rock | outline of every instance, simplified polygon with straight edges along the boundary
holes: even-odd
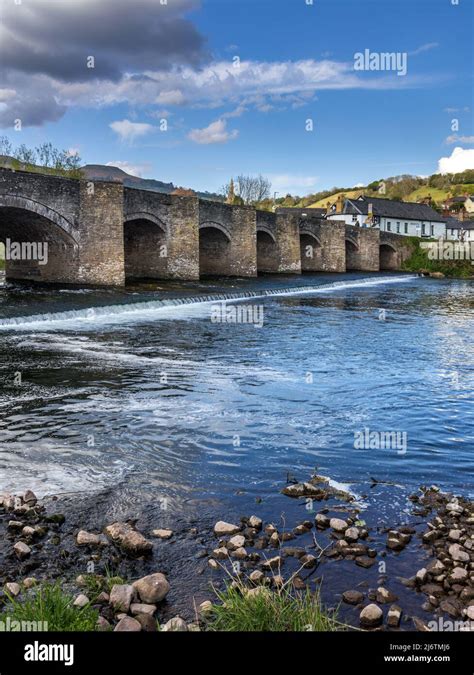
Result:
[[[209,559],[208,562],[208,566],[213,570],[218,570],[219,568],[219,564],[213,559]]]
[[[449,547],[448,551],[451,558],[457,562],[469,562],[470,558],[469,554],[458,544],[453,544]]]
[[[24,588],[27,590],[32,588],[37,585],[37,580],[33,577],[28,577],[24,579],[23,584]]]
[[[424,621],[417,617],[413,617],[413,623],[415,627],[416,630],[420,632],[430,632],[430,628],[428,626]]]
[[[178,616],[171,619],[165,624],[161,627],[161,631],[166,632],[188,632],[188,627],[185,621],[180,617]]]
[[[249,578],[252,583],[258,584],[262,583],[265,577],[265,575],[259,570],[255,570],[250,574]]]
[[[437,575],[443,572],[446,568],[444,564],[439,560],[438,559],[434,561],[433,561],[428,565],[427,570],[429,572],[435,575]]]
[[[462,535],[462,531],[458,529],[453,529],[449,531],[448,538],[451,540],[456,542],[459,541]]]
[[[262,568],[266,570],[275,569],[279,568],[282,564],[282,559],[280,556],[276,556],[270,559],[269,559],[262,563]]]
[[[265,528],[265,532],[267,535],[271,535],[275,533],[277,533],[277,528],[272,524],[268,524]]]
[[[465,615],[470,621],[474,621],[474,605],[470,605],[472,606],[467,607]]]
[[[212,555],[215,559],[220,560],[227,559],[229,556],[229,552],[227,548],[225,547],[221,547],[216,549],[212,552]]]
[[[401,619],[402,613],[402,609],[396,605],[392,605],[389,610],[387,616],[387,625],[390,627],[395,628],[399,626]]]
[[[405,548],[406,544],[400,538],[392,536],[389,536],[387,540],[387,544],[386,545],[390,550],[399,551],[403,550]]]
[[[300,558],[300,562],[303,566],[305,568],[311,568],[315,567],[317,563],[317,559],[314,555],[310,554],[306,554]]]
[[[245,589],[244,594],[245,592],[245,597],[250,598],[257,598],[261,597],[266,598],[271,598],[271,591],[267,587],[263,586],[259,586],[251,589]]]
[[[201,632],[201,628],[199,624],[200,623],[198,623],[193,622],[188,624],[188,632]]]
[[[234,535],[227,543],[227,548],[230,550],[235,550],[241,548],[245,545],[245,537],[241,535]]]
[[[416,572],[415,579],[416,583],[421,585],[421,584],[425,583],[426,580],[428,575],[428,572],[426,568],[422,568]]]
[[[10,530],[22,530],[24,526],[22,522],[13,520],[9,520],[7,527]]]
[[[262,519],[254,515],[252,515],[249,519],[248,523],[250,527],[254,528],[257,530],[261,530],[262,528],[263,523]]]
[[[83,530],[78,532],[76,539],[77,546],[100,546],[104,540],[100,536],[95,534],[89,533]]]
[[[29,526],[25,526],[22,530],[22,536],[28,539],[33,539],[37,534],[37,530],[33,527]]]
[[[306,482],[304,483],[299,483],[291,484],[282,489],[281,491],[283,494],[294,498],[308,496],[308,497],[315,496],[321,496],[322,492],[321,488],[318,488],[310,483]]]
[[[148,614],[138,614],[134,617],[140,624],[144,632],[157,632],[158,629],[156,620]]]
[[[241,527],[234,524],[228,523],[224,521],[218,521],[214,527],[214,531],[215,535],[220,536],[229,536],[235,534],[240,531]]]
[[[281,588],[283,587],[285,582],[283,576],[279,575],[275,575],[272,579],[272,584],[277,588]]]
[[[151,532],[152,536],[158,538],[166,540],[171,538],[173,535],[173,531],[168,529],[156,529]]]
[[[371,628],[381,625],[383,618],[383,613],[380,607],[374,604],[370,604],[363,609],[360,614],[360,623],[362,627]]]
[[[160,573],[154,573],[156,574],[149,575],[133,583],[133,586],[136,590],[142,602],[148,604],[154,604],[162,601],[166,596],[170,590],[170,586],[165,576]]]
[[[23,502],[29,506],[32,507],[36,505],[38,501],[38,500],[34,492],[30,490],[27,490],[23,496]]]
[[[80,608],[87,606],[90,602],[89,598],[84,594],[79,594],[75,599],[73,603],[73,606]]]
[[[441,585],[429,583],[422,586],[421,589],[422,592],[430,596],[434,596],[436,598],[440,598],[444,596],[444,590]]]
[[[115,612],[121,612],[128,613],[131,604],[135,598],[135,588],[131,585],[114,585],[111,590],[109,601]]]
[[[354,605],[358,605],[363,601],[364,597],[363,593],[355,590],[350,590],[342,593],[342,600],[347,604]]]
[[[232,552],[232,557],[233,557],[239,560],[243,560],[247,558],[247,552],[245,548],[241,547]]]
[[[270,537],[269,541],[269,545],[274,547],[278,547],[280,542],[279,540],[279,536],[277,532],[274,532]]]
[[[360,530],[356,527],[349,527],[345,532],[344,534],[344,538],[349,542],[355,542],[359,539],[360,535]]]
[[[461,615],[462,605],[457,599],[453,598],[446,598],[441,601],[439,606],[442,611],[448,614],[453,618],[457,618]]]
[[[375,563],[375,558],[371,558],[367,556],[361,556],[356,558],[356,565],[360,566],[364,568],[368,568],[372,567]]]
[[[111,625],[104,617],[100,616],[99,617],[96,624],[96,630],[99,632],[106,632],[110,630],[111,629]]]
[[[157,609],[156,605],[152,604],[132,603],[130,606],[130,611],[132,615],[143,614],[148,614],[153,617]]]
[[[213,611],[213,605],[211,601],[207,600],[206,600],[199,605],[199,611],[200,615],[204,617],[207,615],[211,614]]]
[[[297,576],[293,578],[293,587],[297,590],[302,590],[306,588],[306,584],[301,577]]]
[[[440,272],[430,272],[429,274],[430,278],[436,279],[440,279],[445,278],[445,277],[444,273]]]
[[[320,513],[315,515],[315,521],[316,527],[317,527],[321,529],[325,529],[329,527],[330,519],[325,515]]]
[[[19,560],[22,560],[30,556],[31,552],[31,551],[30,547],[26,544],[22,542],[18,542],[14,545],[13,549],[16,555]]]
[[[5,584],[4,589],[7,593],[13,597],[17,597],[20,593],[21,592],[21,588],[19,584],[14,582],[10,582]]]
[[[395,602],[398,598],[394,593],[384,587],[380,586],[377,590],[376,595],[376,601],[381,604],[390,603]]]
[[[463,513],[464,509],[455,498],[453,501],[449,502],[446,506],[446,510],[451,514],[460,515]]]
[[[344,532],[346,531],[348,527],[348,523],[344,520],[337,518],[331,518],[330,521],[329,526],[337,532]]]
[[[140,632],[142,629],[142,625],[138,620],[128,616],[124,616],[115,627],[113,632]]]
[[[468,578],[468,571],[463,568],[459,567],[455,567],[449,576],[450,581],[454,583],[461,583],[465,582]]]
[[[143,535],[132,528],[128,523],[117,522],[106,527],[104,531],[107,536],[115,543],[127,553],[134,555],[142,555],[150,553],[152,550],[152,543],[147,540]]]
[[[101,592],[97,597],[95,601],[95,603],[100,604],[108,604],[110,601],[110,596],[109,594],[105,592]]]
[[[440,537],[440,533],[436,530],[431,530],[423,534],[422,539],[424,543],[430,544],[432,543]]]

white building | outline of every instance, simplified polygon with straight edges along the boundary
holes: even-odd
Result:
[[[447,218],[446,226],[447,228],[447,239],[451,240],[469,242],[474,242],[474,221],[460,221],[455,218]]]
[[[446,237],[446,219],[429,206],[424,204],[403,202],[364,196],[354,199],[346,199],[341,213],[329,211],[327,215],[327,219],[343,221],[347,224],[363,227],[375,227],[381,230],[407,236],[413,236],[431,238]],[[336,210],[336,204],[331,208]]]

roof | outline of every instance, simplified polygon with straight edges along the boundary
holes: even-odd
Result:
[[[470,230],[474,229],[474,220],[465,221],[461,221],[455,218],[451,217],[446,219],[446,225],[448,229]]]
[[[369,211],[369,204],[372,204],[373,211],[373,215],[377,216],[412,220],[440,222],[444,223],[446,219],[429,206],[425,204],[404,202],[397,201],[364,196],[358,199],[347,199],[344,208],[344,213],[353,214],[361,213],[363,215],[368,215]]]

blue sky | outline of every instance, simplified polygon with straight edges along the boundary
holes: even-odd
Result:
[[[233,175],[262,173],[271,179],[275,192],[305,194],[336,186],[352,186],[403,173],[426,175],[436,172],[442,157],[441,170],[454,171],[474,167],[472,117],[472,0],[369,0],[301,0],[168,0],[168,7],[159,6],[158,0],[114,0],[30,0],[30,8],[12,7],[13,1],[7,7],[3,47],[7,70],[0,83],[0,131],[16,143],[35,145],[46,140],[59,146],[78,150],[85,163],[113,163],[141,175],[203,190],[217,190]],[[368,49],[371,53],[394,52],[407,54],[407,75],[399,76],[396,71],[354,71],[354,54]],[[86,70],[83,64],[87,55],[94,55],[97,68]],[[14,118],[23,120],[21,132],[11,129]],[[459,130],[451,131],[452,119],[458,119]],[[313,132],[305,129],[308,118],[313,121]],[[167,119],[167,131],[159,130],[162,119]]]

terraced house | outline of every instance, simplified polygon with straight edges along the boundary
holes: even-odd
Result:
[[[364,196],[354,199],[346,199],[341,212],[328,213],[327,217],[333,220],[339,220],[351,225],[377,228],[384,232],[390,232],[401,235],[433,238],[446,237],[446,219],[429,206],[425,204],[403,202]],[[336,205],[332,207],[336,212]]]

